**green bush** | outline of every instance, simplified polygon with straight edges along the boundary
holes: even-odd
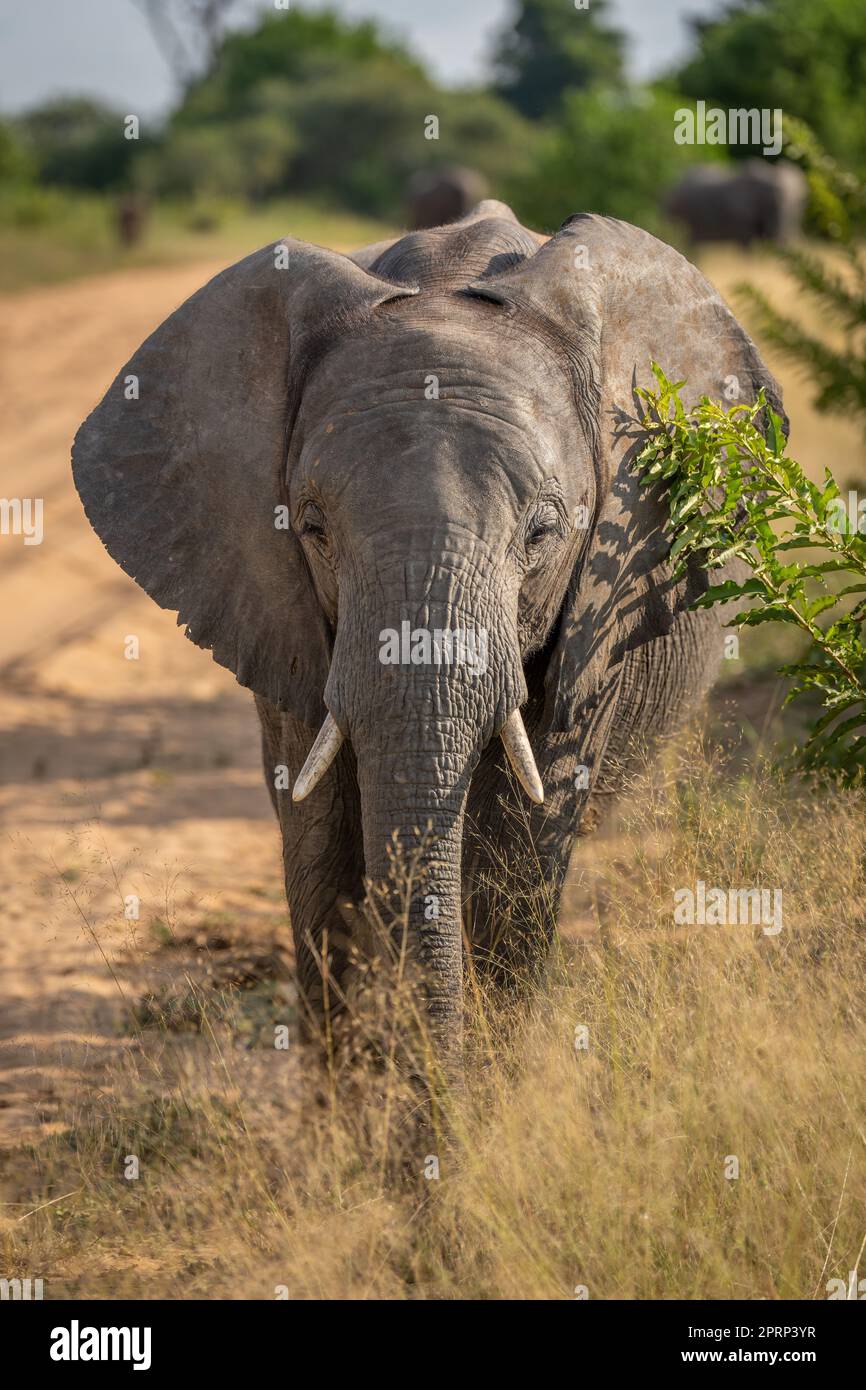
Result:
[[[558,122],[546,131],[533,167],[509,181],[509,193],[516,211],[532,224],[552,231],[575,212],[590,211],[618,217],[672,238],[660,209],[662,196],[690,163],[708,158],[707,148],[677,145],[674,141],[674,112],[687,103],[673,93],[659,88],[615,89],[602,87],[566,95]]]
[[[808,695],[819,699],[823,709],[799,755],[805,768],[822,768],[850,782],[862,779],[866,766],[866,543],[857,518],[851,517],[829,468],[822,489],[811,482],[787,453],[782,421],[760,393],[756,402],[725,408],[705,397],[687,413],[678,394],[686,382],[670,382],[659,365],[652,363],[659,391],[638,390],[648,406],[642,423],[648,438],[634,465],[646,486],[661,485],[667,498],[674,579],[683,576],[689,559],[713,570],[737,561],[739,573],[708,589],[693,606],[704,607],[741,600],[749,603],[727,625],[793,624],[809,641],[809,652],[800,660],[780,668],[793,682],[785,702]],[[817,619],[835,609],[831,622],[822,628]],[[805,563],[792,557],[792,552],[810,551]]]
[[[139,170],[138,183],[149,191],[173,198],[227,197],[246,198],[256,201],[284,190],[289,182],[290,163],[296,144],[296,132],[292,126],[287,127],[274,116],[264,112],[244,118],[233,124],[230,134],[220,123],[175,128],[165,138],[160,147],[145,157]]]
[[[295,107],[298,153],[291,170],[294,188],[330,194],[367,213],[400,215],[409,176],[422,167],[456,163],[468,165],[485,174],[497,192],[513,168],[528,166],[533,148],[533,131],[503,103],[483,93],[439,92],[430,84],[384,65],[370,64],[349,75],[325,78],[299,92]],[[432,114],[439,119],[439,139],[425,139],[425,120]]]
[[[737,0],[718,18],[694,22],[698,51],[675,73],[676,86],[690,97],[728,108],[781,108],[784,122],[791,116],[807,121],[829,153],[861,171],[866,171],[866,122],[864,118],[864,92],[866,88],[866,4],[859,0]]]
[[[349,25],[332,15],[295,11],[266,19],[253,33],[229,36],[222,46],[214,71],[192,86],[143,170],[148,187],[167,196],[212,196],[217,192],[256,200],[290,194],[329,199],[371,215],[400,217],[409,176],[422,167],[459,163],[479,169],[496,193],[514,172],[527,168],[533,156],[535,130],[505,102],[484,91],[441,91],[399,45],[386,42],[372,24]],[[433,114],[440,120],[439,139],[425,139],[425,120]]]
[[[33,161],[35,176],[44,183],[71,188],[101,190],[117,189],[126,183],[133,161],[151,142],[145,130],[136,141],[124,137],[124,116],[99,102],[87,98],[65,97],[47,102],[18,119],[17,125],[22,143]]]
[[[543,118],[556,113],[565,92],[585,89],[601,83],[622,83],[625,39],[622,33],[606,25],[607,0],[594,0],[581,13],[565,0],[518,0],[513,20],[502,33],[495,54],[495,64],[498,76],[498,91],[524,115],[532,119]]]
[[[21,228],[37,228],[62,225],[68,206],[68,195],[59,189],[43,188],[33,185],[22,184],[6,191],[0,206],[0,225]]]
[[[36,171],[35,160],[23,143],[19,132],[10,122],[0,120],[0,187],[5,189],[31,184]]]

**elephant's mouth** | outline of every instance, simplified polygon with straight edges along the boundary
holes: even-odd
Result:
[[[513,709],[500,731],[500,737],[512,768],[530,800],[539,805],[544,802],[544,790],[527,733],[519,709]],[[296,780],[292,794],[293,801],[300,802],[310,794],[326,773],[336,757],[345,738],[330,711],[326,717],[307,758]]]

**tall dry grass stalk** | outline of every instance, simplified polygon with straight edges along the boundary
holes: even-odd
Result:
[[[45,1278],[47,1296],[273,1298],[281,1288],[292,1298],[572,1298],[582,1286],[592,1298],[825,1298],[827,1282],[859,1267],[866,1235],[866,1089],[863,1061],[865,824],[863,795],[783,784],[768,768],[734,776],[694,741],[664,771],[639,775],[624,798],[616,833],[579,847],[572,900],[581,898],[596,930],[580,941],[565,932],[539,990],[507,1008],[469,987],[468,1084],[449,1099],[451,1139],[423,1139],[402,1119],[417,1099],[391,1068],[358,1063],[350,1082],[309,1100],[300,1052],[240,1047],[231,1002],[200,994],[198,1032],[181,1038],[151,1025],[100,1094],[83,1096],[66,1135],[7,1161],[4,1261],[10,1272]],[[699,879],[710,885],[782,889],[785,927],[774,937],[753,926],[675,926],[673,892]],[[123,1178],[125,1155],[139,1156],[140,1178]]]

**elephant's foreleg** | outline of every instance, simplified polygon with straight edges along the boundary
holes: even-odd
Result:
[[[293,935],[302,1038],[332,1048],[336,1024],[344,1010],[344,986],[351,945],[352,904],[362,901],[364,869],[360,839],[357,782],[351,748],[344,747],[320,785],[301,803],[292,802],[292,789],[317,732],[258,700],[257,705],[262,726],[265,774],[278,815],[282,835],[285,884]]]
[[[573,729],[557,732],[543,729],[543,690],[527,705],[527,728],[546,797],[542,806],[531,806],[514,783],[498,748],[491,744],[478,771],[470,799],[464,851],[466,892],[465,914],[477,973],[507,987],[521,988],[540,974],[555,936],[562,891],[575,840],[595,824],[608,743],[618,712],[623,663],[616,665],[580,704]]]

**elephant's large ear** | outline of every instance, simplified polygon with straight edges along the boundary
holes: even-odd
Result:
[[[630,464],[640,445],[642,408],[634,388],[654,384],[650,362],[657,361],[671,379],[687,381],[682,395],[688,406],[704,394],[728,404],[735,400],[752,401],[763,386],[771,405],[782,413],[779,388],[759,358],[757,350],[719,296],[694,266],[670,247],[629,224],[587,213],[570,219],[528,262],[500,276],[475,282],[470,290],[509,307],[517,321],[522,313],[546,320],[569,353],[576,385],[575,432],[579,430],[595,461],[597,496],[590,538],[572,577],[555,649],[548,666],[548,717],[553,730],[573,727],[587,701],[593,701],[607,671],[634,647],[667,633],[708,582],[707,573],[694,568],[674,585],[666,559],[665,508],[650,490],[642,488]]]
[[[78,432],[73,449],[73,475],[88,517],[112,557],[164,608],[175,610],[189,637],[249,688],[315,727],[324,715],[322,695],[328,671],[329,640],[298,540],[287,526],[287,444],[306,371],[335,335],[385,301],[414,291],[380,281],[341,255],[289,240],[265,248],[224,271],[189,299],[144,342]]]

